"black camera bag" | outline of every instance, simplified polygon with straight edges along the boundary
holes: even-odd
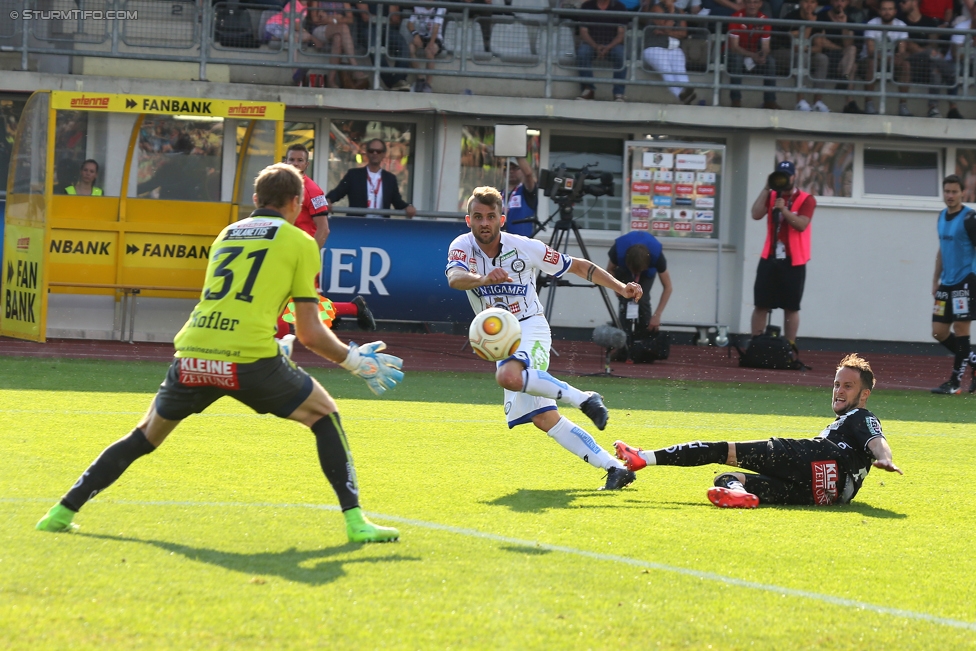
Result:
[[[630,356],[634,363],[652,363],[658,360],[664,360],[668,358],[670,353],[670,336],[666,333],[660,331],[650,336],[642,338],[637,338],[631,343],[629,351]]]
[[[778,327],[768,326],[763,334],[752,338],[751,342],[745,351],[735,347],[740,355],[739,366],[744,367],[779,370],[805,370],[809,368],[799,360],[797,350],[781,335]]]

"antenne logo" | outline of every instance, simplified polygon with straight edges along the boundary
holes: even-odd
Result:
[[[101,97],[87,97],[83,95],[79,97],[72,98],[70,104],[72,108],[104,109],[108,109],[109,107],[110,98],[105,96]]]
[[[238,104],[237,106],[232,106],[228,108],[228,116],[265,116],[267,107],[263,105],[246,106],[242,104]]]

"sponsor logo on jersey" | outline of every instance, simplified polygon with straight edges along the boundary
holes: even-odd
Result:
[[[219,360],[209,360],[183,356],[180,360],[179,382],[187,386],[214,386],[226,389],[239,389],[236,363]]]
[[[242,224],[228,230],[225,235],[224,241],[233,240],[258,240],[262,239],[271,240],[275,239],[279,227],[269,222],[257,222],[253,223]]]
[[[953,313],[958,316],[969,312],[969,301],[968,290],[952,291],[952,303]]]
[[[830,505],[836,501],[837,495],[838,467],[836,461],[830,460],[823,461],[815,461],[811,463],[812,475],[812,487],[815,504],[820,505]]]
[[[938,316],[945,316],[946,302],[941,300],[936,300],[933,309],[933,315]]]
[[[508,311],[514,315],[520,313],[521,307],[517,301],[513,303],[509,303],[507,306]]]
[[[509,203],[508,208],[522,208],[522,196],[519,194],[514,194],[509,197]]]
[[[545,253],[543,257],[543,261],[550,264],[559,264],[560,260],[560,256],[559,252],[554,250],[547,246]]]
[[[456,249],[449,252],[449,261],[464,261],[467,257],[465,251]]]
[[[503,283],[472,288],[472,291],[478,296],[483,298],[493,296],[526,296],[528,286],[524,285]]]
[[[513,249],[513,250],[507,252],[501,255],[498,259],[499,264],[504,262],[510,258],[511,258],[517,254],[517,251]]]
[[[866,425],[870,433],[875,436],[883,436],[883,434],[880,422],[877,418],[873,416],[868,416],[865,420]]]
[[[511,266],[513,271],[517,273],[521,273],[525,269],[526,265],[524,261],[520,259],[517,259],[513,261]]]
[[[328,201],[325,195],[320,195],[311,198],[311,204],[314,210],[319,210],[324,207],[328,207]]]

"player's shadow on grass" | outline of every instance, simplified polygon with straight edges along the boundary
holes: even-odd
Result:
[[[381,563],[411,561],[420,561],[420,557],[409,557],[396,554],[382,557],[335,559],[331,558],[361,549],[364,545],[352,543],[320,549],[300,551],[294,548],[276,552],[242,553],[195,547],[164,541],[101,534],[81,533],[77,535],[106,540],[150,545],[169,552],[179,554],[190,560],[214,565],[247,575],[268,576],[274,575],[293,582],[311,585],[321,585],[330,583],[344,576],[346,565],[357,563]]]
[[[513,493],[482,503],[492,506],[505,506],[516,512],[529,513],[539,513],[552,509],[558,509],[603,508],[606,504],[589,504],[577,502],[581,498],[616,498],[619,491],[609,491],[570,489],[533,490],[529,489],[519,489]],[[630,504],[633,500],[628,500],[629,505],[621,508],[643,508],[643,505]],[[613,506],[620,507],[619,500]]]

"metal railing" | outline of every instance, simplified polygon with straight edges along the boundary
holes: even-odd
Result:
[[[200,80],[206,80],[208,65],[261,67],[272,73],[261,78],[261,83],[307,83],[306,70],[324,72],[312,78],[323,85],[344,71],[362,82],[361,87],[380,88],[407,74],[532,82],[509,87],[520,96],[552,98],[559,82],[619,83],[629,88],[682,86],[711,92],[708,103],[719,106],[721,90],[763,90],[877,98],[881,113],[890,99],[934,98],[937,93],[954,92],[953,100],[974,101],[974,30],[845,24],[853,32],[828,48],[810,28],[823,29],[824,23],[748,18],[751,27],[772,26],[773,65],[751,66],[739,55],[729,56],[727,25],[745,18],[617,12],[588,12],[572,9],[500,5],[428,2],[416,6],[446,9],[439,28],[441,44],[430,71],[422,48],[410,54],[415,35],[407,31],[410,12],[386,12],[387,2],[368,3],[380,8],[365,21],[357,10],[332,15],[311,3],[309,16],[293,14],[290,3],[283,13],[267,5],[203,0],[0,0],[0,51],[21,54],[19,69],[30,70],[31,55],[58,55],[198,63]],[[594,61],[592,79],[581,76],[579,28],[607,26],[593,21],[594,13],[618,19],[625,32],[622,62]],[[660,28],[651,21],[671,18],[687,21],[687,35],[665,49],[679,52],[690,81],[680,84],[662,79],[659,60],[644,53],[662,45]],[[904,51],[904,42],[864,37],[864,31],[925,34],[940,57],[918,56]],[[947,45],[948,36],[963,36],[962,45]],[[770,78],[776,87],[759,88],[762,80]]]

